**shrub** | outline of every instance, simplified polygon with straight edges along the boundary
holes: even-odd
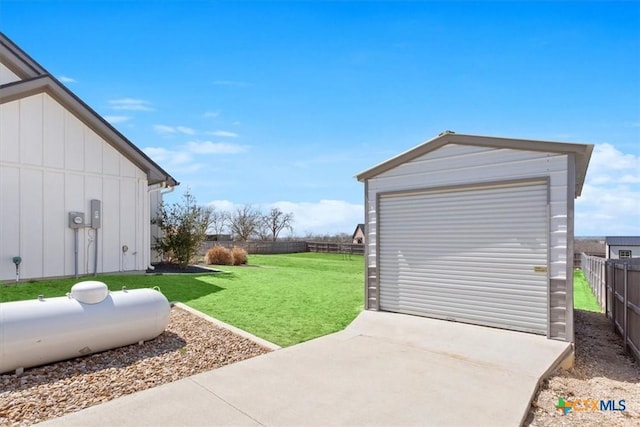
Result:
[[[181,202],[177,202],[171,205],[161,203],[158,213],[158,217],[150,221],[159,227],[162,233],[160,238],[156,237],[153,247],[161,253],[165,259],[178,264],[182,270],[196,257],[200,246],[206,237],[206,232],[211,222],[212,208],[197,205],[195,197],[187,190],[184,194]]]
[[[233,265],[234,259],[232,253],[229,249],[216,245],[207,251],[205,257],[205,261],[207,264],[220,265]]]
[[[243,249],[238,247],[233,247],[232,252],[233,261],[233,265],[240,265],[247,264],[247,254],[246,250]]]

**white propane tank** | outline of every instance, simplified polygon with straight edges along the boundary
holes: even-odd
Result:
[[[164,294],[152,289],[138,289],[109,292],[104,282],[88,281],[74,285],[70,294],[65,297],[61,297],[4,303],[0,303],[0,373],[32,367],[94,353],[153,339],[162,333],[168,325],[170,313],[170,305]]]

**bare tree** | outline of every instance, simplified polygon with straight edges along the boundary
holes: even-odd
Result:
[[[251,236],[255,234],[259,227],[261,218],[260,212],[255,209],[250,205],[246,205],[237,208],[230,216],[229,221],[229,227],[232,233],[238,240],[247,241]]]
[[[213,234],[218,235],[222,235],[227,228],[229,224],[230,216],[228,212],[216,209],[212,209],[211,216],[210,215],[211,225],[209,229]]]
[[[282,212],[279,208],[272,208],[267,214],[262,216],[261,220],[264,231],[264,235],[273,241],[276,241],[280,232],[285,229],[293,231],[292,224],[294,220],[294,216],[292,212],[286,213]]]

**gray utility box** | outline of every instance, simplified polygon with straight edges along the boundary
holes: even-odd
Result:
[[[69,227],[75,229],[84,227],[84,222],[85,218],[84,213],[80,212],[69,212]]]

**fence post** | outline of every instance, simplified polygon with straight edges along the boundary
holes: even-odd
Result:
[[[616,293],[616,280],[615,264],[610,261],[606,261],[607,267],[608,277],[610,274],[611,282],[611,313],[612,327],[614,334],[616,331],[616,298],[617,300]]]
[[[623,341],[625,350],[628,350],[628,305],[627,307],[628,299],[628,264],[626,261],[623,266],[624,276],[624,299],[623,306],[624,312],[623,316],[624,322]]]

